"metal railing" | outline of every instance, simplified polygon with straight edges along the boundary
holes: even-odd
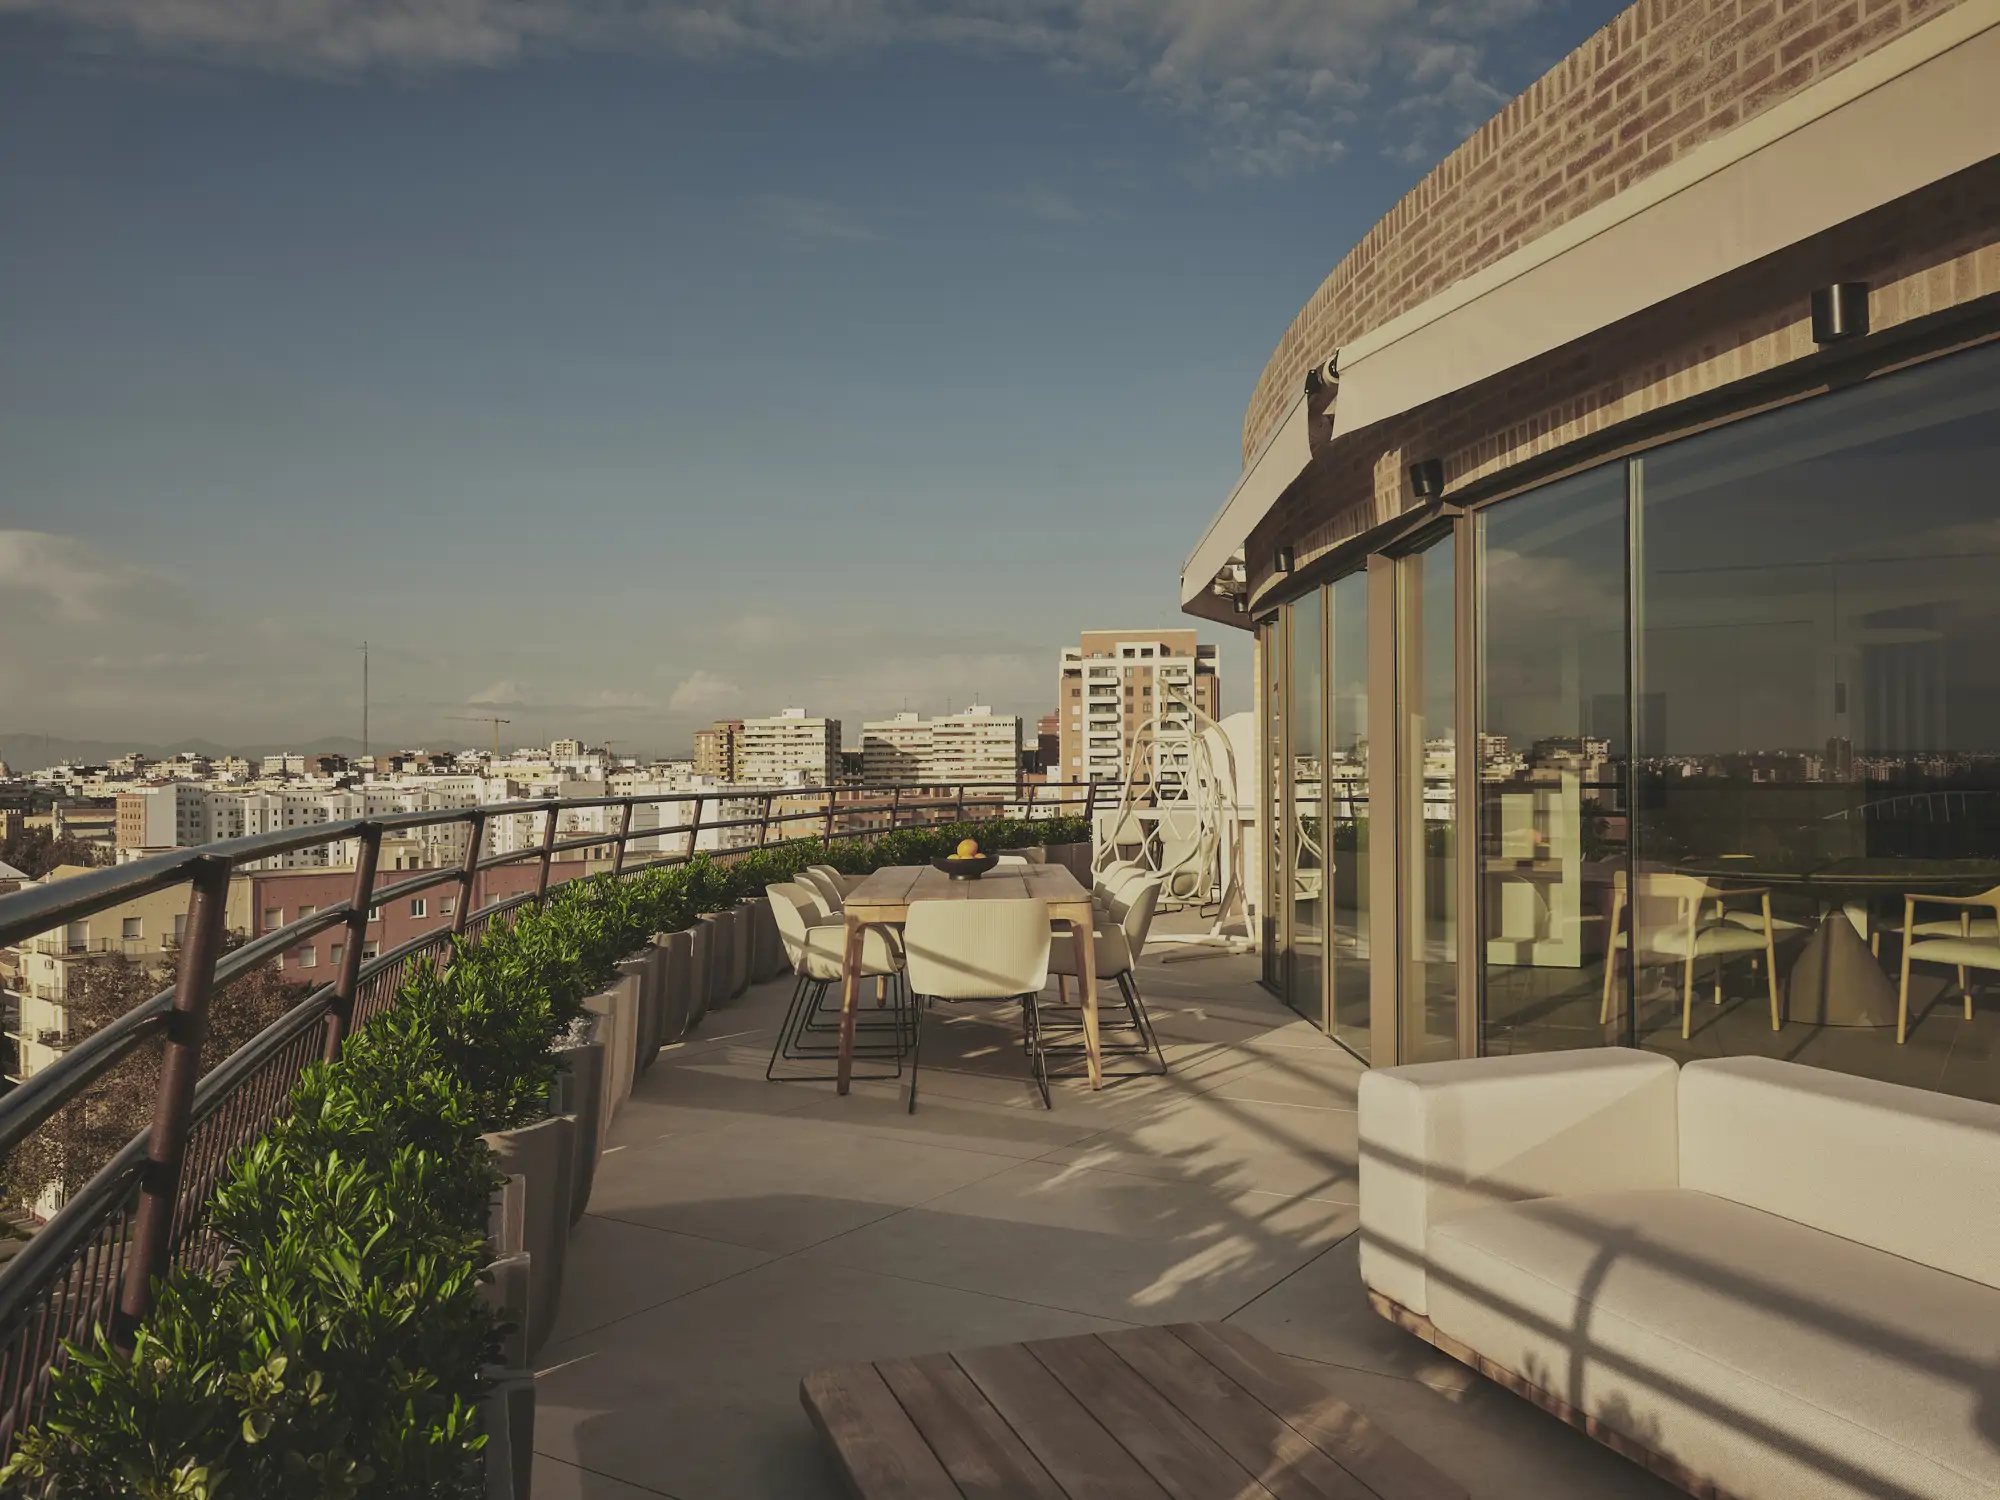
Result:
[[[499,916],[546,896],[557,866],[608,848],[614,878],[688,862],[698,850],[724,862],[791,837],[862,838],[999,814],[1034,819],[1095,814],[1096,784],[991,782],[925,786],[725,788],[659,795],[547,799],[328,822],[174,851],[0,896],[0,946],[28,942],[130,900],[185,884],[189,893],[173,985],[80,1041],[0,1098],[0,1160],[127,1059],[157,1046],[161,1059],[151,1124],[81,1186],[0,1271],[0,1457],[38,1416],[63,1349],[103,1326],[124,1347],[151,1307],[154,1280],[177,1266],[217,1267],[225,1249],[204,1227],[205,1210],[234,1152],[266,1133],[312,1061],[337,1056],[344,1038],[390,1003],[414,961],[447,956],[454,936],[478,937]],[[337,927],[347,933],[338,973],[204,1075],[201,1054],[212,994],[307,939]],[[225,913],[231,877],[265,859],[347,840],[356,848],[350,898],[259,935],[226,952]],[[377,885],[377,857],[385,835],[455,823],[468,825],[462,861]],[[440,886],[455,888],[450,918],[386,953],[363,958],[370,909]],[[479,872],[531,861],[540,863],[535,888],[470,909]],[[501,817],[541,818],[539,842],[487,855],[487,834]],[[685,822],[635,828],[637,808],[689,806]],[[582,811],[613,827],[557,837],[564,815]],[[705,815],[755,805],[756,815]],[[699,850],[704,834],[724,846]]]

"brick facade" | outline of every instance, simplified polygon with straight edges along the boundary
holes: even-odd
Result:
[[[1701,143],[1730,130],[1956,5],[1960,0],[1638,0],[1515,100],[1440,163],[1336,266],[1281,338],[1252,396],[1242,431],[1246,463],[1297,394],[1306,369],[1341,347],[1659,170]]]

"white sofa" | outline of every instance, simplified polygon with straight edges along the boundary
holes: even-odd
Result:
[[[1365,1074],[1359,1092],[1361,1272],[1377,1310],[1692,1491],[1749,1500],[2000,1497],[2000,1107],[1757,1057],[1676,1063],[1635,1049],[1604,1049],[1399,1067]]]

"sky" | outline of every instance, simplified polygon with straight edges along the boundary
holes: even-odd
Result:
[[[507,744],[575,734],[627,753],[684,753],[698,724],[795,705],[846,721],[985,703],[1030,720],[1055,707],[1058,650],[1085,628],[1178,626],[1178,569],[1240,471],[1243,409],[1277,337],[1343,253],[1449,148],[1619,9],[1607,0],[103,0],[99,0],[0,1],[0,734],[244,745],[358,735],[365,639],[373,745],[489,742],[478,715],[505,715]],[[1247,707],[1249,651],[1240,632],[1205,625],[1223,647],[1224,711]]]

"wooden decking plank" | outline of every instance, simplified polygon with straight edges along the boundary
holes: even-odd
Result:
[[[1030,1342],[1025,1347],[1056,1377],[1101,1426],[1111,1433],[1174,1500],[1273,1500],[1271,1493],[1169,1401],[1150,1386],[1093,1334],[1078,1337]]]
[[[800,1398],[812,1422],[832,1449],[843,1481],[857,1500],[961,1500],[960,1491],[875,1368],[865,1365],[811,1373],[801,1381]]]
[[[1104,1343],[1282,1500],[1381,1500],[1374,1492],[1165,1328],[1140,1328],[1102,1335]]]
[[[1071,1500],[1166,1500],[1165,1492],[1121,1445],[1111,1436],[1025,1348],[1018,1344],[964,1352],[953,1357]]]
[[[1468,1492],[1436,1467],[1249,1334],[1221,1323],[1171,1325],[1170,1331],[1381,1496],[1403,1500],[1467,1500]]]
[[[967,1500],[1067,1500],[1061,1488],[949,1355],[927,1355],[915,1359],[879,1361],[875,1367]]]

